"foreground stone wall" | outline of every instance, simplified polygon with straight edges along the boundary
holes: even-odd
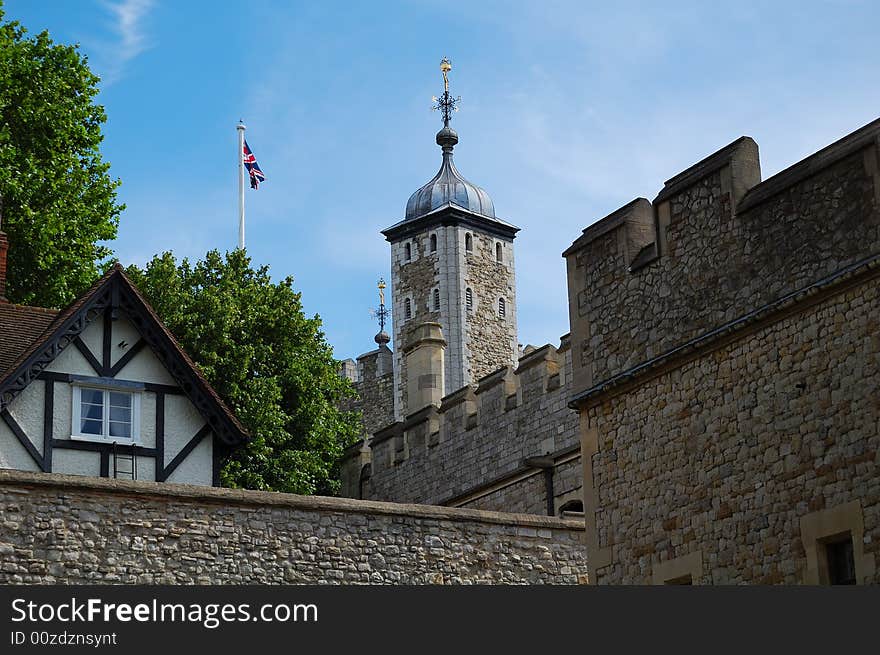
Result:
[[[880,282],[875,278],[800,313],[772,322],[748,335],[586,409],[590,437],[599,443],[592,461],[592,479],[595,497],[596,552],[604,550],[606,565],[595,572],[597,583],[639,583],[667,581],[657,574],[673,562],[692,575],[693,583],[715,584],[816,582],[822,540],[847,531],[853,536],[858,582],[880,583],[875,555],[880,551],[880,318]],[[842,511],[837,527],[814,535],[808,525],[824,522]]]
[[[0,583],[254,584],[315,583],[429,584],[530,583],[575,584],[587,582],[582,522],[543,517],[257,492],[19,472],[0,470]]]

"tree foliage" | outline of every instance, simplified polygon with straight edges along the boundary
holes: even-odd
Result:
[[[73,46],[54,44],[46,31],[30,38],[18,22],[6,22],[0,4],[0,199],[2,203],[2,228],[9,236],[7,296],[14,302],[60,308],[70,302],[99,275],[99,262],[112,252],[99,241],[115,239],[122,205],[116,203],[117,181],[111,180],[98,148],[102,140],[101,125],[107,120],[103,107],[94,103],[99,79],[89,69],[86,58]]]
[[[349,381],[339,376],[337,364],[320,328],[320,318],[305,318],[299,293],[293,291],[291,277],[276,284],[271,281],[267,266],[254,271],[245,252],[237,249],[223,257],[216,251],[209,252],[204,260],[193,265],[185,258],[179,265],[169,251],[153,258],[143,270],[132,265],[126,271],[213,385],[251,433],[254,441],[235,453],[222,472],[223,485],[306,494],[334,494],[337,490],[337,465],[345,447],[356,439],[359,424],[357,415],[339,410],[339,402],[353,393]]]

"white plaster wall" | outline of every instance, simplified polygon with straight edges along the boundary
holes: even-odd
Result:
[[[36,381],[26,387],[23,391],[8,407],[9,412],[39,453],[43,455],[43,435],[44,397],[45,383],[41,381]]]
[[[149,448],[154,448],[156,444],[156,394],[149,392],[141,392],[141,399],[140,422],[140,445]]]
[[[140,340],[140,334],[131,322],[125,319],[121,318],[112,322],[111,357],[111,366],[116,364],[120,358],[124,356],[129,350],[133,346]],[[125,348],[119,346],[123,341],[127,344]]]
[[[168,464],[204,425],[205,421],[188,399],[183,396],[177,396],[167,395],[165,399],[165,463]]]
[[[40,470],[36,463],[4,422],[0,419],[0,468],[5,468],[36,472]]]
[[[68,450],[66,449],[53,449],[53,472],[76,475],[100,477],[100,454],[96,452]]]
[[[146,347],[139,352],[116,376],[121,379],[174,386],[178,384],[164,366],[156,357],[150,348]]]
[[[46,367],[47,371],[87,376],[97,376],[98,374],[91,366],[75,346],[71,343],[64,350],[55,360]],[[99,343],[98,351],[92,351],[96,359],[101,360],[101,347]],[[87,332],[97,323],[93,322],[86,331]]]
[[[80,335],[80,339],[89,349],[99,362],[102,361],[103,341],[103,315],[92,320],[92,321]]]
[[[213,480],[212,456],[213,434],[208,434],[190,454],[172,473],[168,478],[168,482],[202,485],[211,485]]]
[[[55,439],[70,439],[72,432],[72,387],[69,383],[61,382],[54,382],[54,400],[53,435]]]

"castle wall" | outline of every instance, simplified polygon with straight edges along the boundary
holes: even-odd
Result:
[[[607,565],[595,571],[597,583],[647,583],[662,564],[696,554],[702,563],[695,584],[809,583],[808,548],[815,552],[819,544],[806,538],[803,527],[811,518],[856,502],[851,522],[842,527],[855,533],[856,557],[863,559],[860,582],[880,583],[875,557],[880,548],[880,327],[880,285],[876,279],[779,321],[586,410],[590,428],[599,444],[592,462],[598,548],[611,550]]]
[[[670,180],[652,204],[640,199],[588,228],[567,252],[574,359],[572,405],[579,408],[587,543],[593,579],[599,583],[658,583],[688,579],[698,583],[816,583],[830,580],[825,551],[835,539],[851,539],[857,582],[877,582],[876,552],[880,546],[880,404],[880,358],[878,282],[880,267],[880,121],[876,121],[770,179],[758,184],[757,147],[745,137]],[[654,233],[639,231],[647,217],[654,220]]]
[[[0,471],[0,584],[310,584],[321,583],[364,584],[459,584],[482,583],[525,584],[578,584],[587,582],[582,523],[553,518],[258,492],[5,471]]]
[[[393,424],[375,434],[371,442],[371,473],[364,497],[378,500],[464,506],[503,511],[547,513],[544,472],[524,464],[525,458],[550,455],[554,458],[554,495],[559,500],[580,492],[580,468],[570,463],[578,448],[577,416],[566,404],[570,395],[571,362],[568,344],[565,340],[558,350],[549,344],[524,356],[515,372],[505,368],[483,378],[473,387],[465,387],[445,397],[439,409],[431,406],[407,420]]]

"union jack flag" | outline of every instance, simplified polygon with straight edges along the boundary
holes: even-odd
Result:
[[[243,162],[249,173],[251,188],[258,189],[259,183],[265,181],[265,177],[257,162],[253,153],[245,139],[243,153]]]

